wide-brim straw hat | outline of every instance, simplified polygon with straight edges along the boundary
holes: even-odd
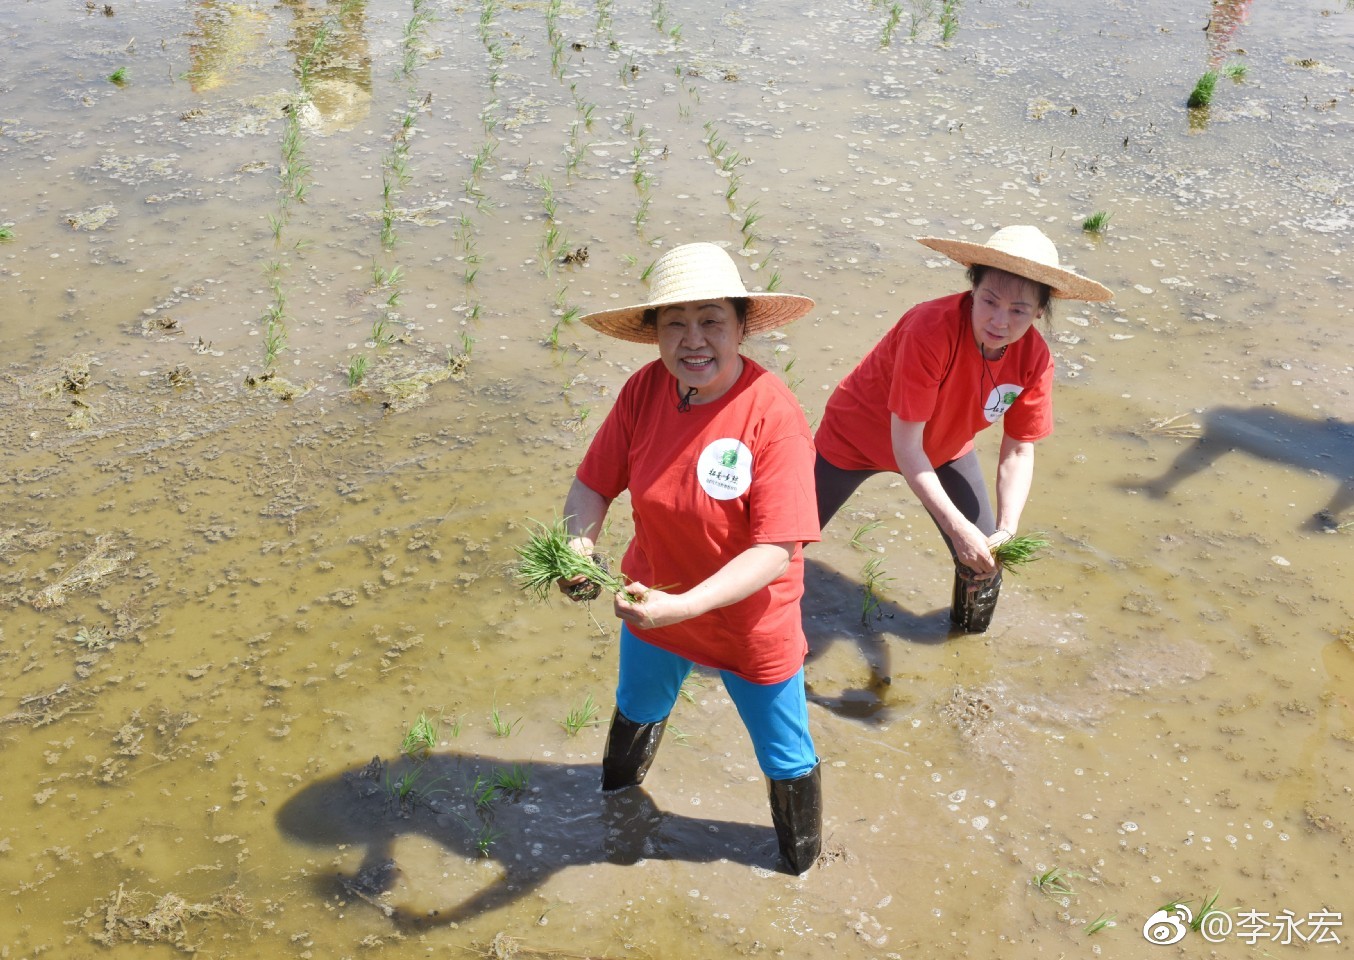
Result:
[[[701,242],[678,246],[663,254],[655,263],[650,273],[650,300],[646,303],[595,312],[582,317],[583,322],[602,333],[633,343],[657,343],[657,328],[643,325],[644,311],[671,304],[729,298],[745,298],[749,301],[744,332],[749,335],[767,331],[789,323],[808,313],[814,307],[814,301],[807,297],[790,294],[750,292],[745,288],[737,267],[730,255],[719,245]]]
[[[918,242],[945,255],[967,268],[977,264],[991,267],[1049,286],[1055,298],[1099,302],[1112,299],[1114,293],[1106,287],[1061,266],[1055,245],[1040,229],[1029,225],[1012,225],[997,230],[985,244],[937,237],[917,237]]]

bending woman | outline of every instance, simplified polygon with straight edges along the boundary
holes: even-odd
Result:
[[[815,440],[818,513],[823,527],[864,480],[882,471],[901,474],[940,530],[956,566],[951,621],[965,632],[985,632],[995,608],[1002,575],[991,549],[1015,535],[1032,486],[1034,471],[1034,443],[1052,433],[1053,358],[1035,323],[1049,316],[1051,298],[1102,301],[1112,298],[1111,290],[1061,267],[1054,243],[1034,226],[1009,226],[995,232],[985,244],[930,237],[918,241],[967,267],[971,289],[912,307],[840,384],[829,399]],[[997,467],[995,514],[992,508],[974,446],[975,435],[1000,420],[1003,432]]]
[[[681,686],[695,663],[717,669],[750,735],[760,767],[768,779],[772,816],[782,857],[793,874],[805,872],[818,856],[821,831],[820,768],[808,727],[803,667],[807,649],[799,612],[803,585],[802,543],[818,539],[811,432],[795,397],[779,379],[738,352],[744,336],[778,327],[808,313],[814,301],[794,295],[747,293],[732,258],[716,244],[698,243],[676,247],[655,262],[649,303],[587,315],[583,322],[612,337],[657,345],[659,356],[628,379],[577,471],[564,508],[574,550],[590,555],[612,500],[629,489],[636,531],[621,564],[631,588],[613,601],[621,626],[617,702],[603,759],[603,790],[609,792],[637,785],[644,779]]]

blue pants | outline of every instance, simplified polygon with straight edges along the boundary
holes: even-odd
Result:
[[[803,669],[779,684],[755,684],[725,670],[719,674],[752,740],[759,766],[765,775],[772,780],[791,780],[809,773],[818,761],[809,731]],[[620,665],[616,699],[618,711],[635,723],[653,723],[666,719],[676,702],[682,684],[694,666],[692,661],[642,641],[623,624],[620,637]]]

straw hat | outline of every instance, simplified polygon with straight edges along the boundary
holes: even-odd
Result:
[[[1053,297],[1095,302],[1112,300],[1113,292],[1100,284],[1059,266],[1059,257],[1054,243],[1037,227],[1026,225],[1013,225],[1000,229],[990,237],[986,244],[935,237],[918,237],[918,242],[945,255],[966,267],[976,264],[989,266],[1051,287]]]
[[[735,262],[724,249],[712,243],[692,243],[676,247],[663,254],[655,263],[650,275],[650,300],[646,303],[591,313],[581,318],[584,323],[609,336],[636,343],[657,343],[657,330],[642,323],[645,310],[669,304],[727,298],[746,298],[749,302],[745,327],[747,335],[763,332],[786,324],[808,313],[815,304],[811,298],[791,294],[753,293],[745,289]]]

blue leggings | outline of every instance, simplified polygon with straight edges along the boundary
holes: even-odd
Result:
[[[809,773],[818,761],[809,731],[803,668],[793,676],[776,684],[755,684],[725,670],[719,674],[752,740],[759,766],[765,775],[772,780],[791,780]],[[695,664],[691,661],[641,640],[622,624],[620,639],[620,665],[616,701],[619,711],[634,723],[653,723],[666,719],[674,706],[682,684]]]

